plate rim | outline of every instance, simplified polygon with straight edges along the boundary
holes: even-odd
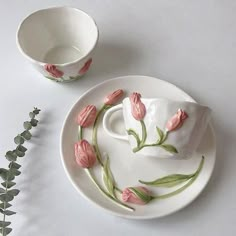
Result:
[[[148,220],[160,218],[173,214],[183,209],[195,201],[198,196],[204,191],[210,180],[213,172],[215,168],[216,156],[216,137],[213,125],[210,119],[209,126],[210,130],[212,134],[212,138],[214,145],[214,152],[213,154],[214,158],[210,172],[209,177],[205,183],[204,187],[189,201],[181,205],[181,207],[170,212],[165,213],[161,215],[156,215],[152,214],[147,216],[126,215],[124,214],[118,213],[101,205],[94,201],[83,192],[76,184],[72,178],[66,166],[63,156],[63,150],[62,146],[63,139],[63,135],[65,131],[65,126],[70,115],[73,109],[80,100],[85,96],[92,91],[97,88],[113,81],[118,80],[124,79],[128,77],[145,77],[150,79],[154,79],[158,81],[174,88],[178,90],[185,96],[189,99],[189,101],[197,103],[197,101],[179,87],[172,83],[155,77],[143,75],[124,75],[126,76],[121,76],[105,80],[95,85],[89,89],[84,92],[72,105],[68,111],[63,122],[60,134],[60,155],[63,168],[69,180],[73,186],[80,194],[83,198],[87,200],[97,207],[115,216],[116,216],[128,219],[137,220]]]

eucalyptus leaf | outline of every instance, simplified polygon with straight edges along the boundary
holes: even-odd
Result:
[[[103,180],[108,192],[109,192],[111,196],[115,197],[115,193],[114,189],[115,191],[114,184],[114,179],[111,172],[110,167],[109,157],[107,157],[104,164],[103,171]]]
[[[16,149],[16,153],[18,157],[22,157],[25,156],[25,152],[23,152],[19,150]]]
[[[0,195],[0,200],[3,202],[8,202],[13,200],[15,198],[13,196],[7,193],[3,194]]]
[[[3,228],[1,227],[6,227],[10,225],[11,223],[12,222],[0,221],[0,227]]]
[[[18,169],[12,168],[9,170],[9,174],[11,174],[15,176],[17,176],[21,174],[21,173]]]
[[[23,145],[18,145],[16,150],[17,150],[24,153],[27,151],[27,147],[26,149]]]
[[[19,169],[21,166],[21,165],[15,162],[11,162],[8,167],[11,168]]]
[[[30,130],[32,127],[31,123],[28,121],[27,121],[23,123],[23,126],[26,130]],[[33,113],[32,112],[32,114],[33,114]],[[34,118],[34,117],[33,116],[33,118]]]
[[[8,190],[7,193],[13,196],[13,197],[18,195],[20,191],[21,190],[15,189],[11,189],[13,190]]]
[[[14,139],[14,141],[17,145],[25,143],[24,142],[24,138],[20,136],[22,135],[17,135]]]
[[[5,210],[3,213],[8,216],[16,214],[16,212],[8,210]]]
[[[33,127],[36,127],[38,122],[38,120],[36,119],[31,119],[31,121],[30,122]]]
[[[24,139],[29,140],[30,140],[32,136],[30,132],[27,130],[23,132],[22,131],[21,135]]]
[[[173,187],[182,183],[186,181],[187,181],[195,175],[190,175],[176,174],[172,174],[174,175],[170,175],[160,178],[159,178],[153,181],[145,181],[139,180],[140,183],[147,185],[159,187]]]
[[[38,115],[41,110],[36,107],[35,106],[33,113],[37,115],[37,113]]]
[[[164,134],[162,130],[158,127],[156,125],[157,134],[158,132],[159,138],[158,143],[162,141],[164,136]]]
[[[3,193],[5,193],[5,189],[1,188],[0,189],[0,194]]]
[[[13,151],[10,151],[6,152],[5,156],[8,161],[16,161],[17,157],[16,153]]]
[[[8,170],[4,169],[5,168],[0,168],[0,175],[2,178],[2,179],[6,181],[8,178]]]
[[[0,233],[1,232],[3,236],[8,235],[12,230],[12,228],[7,228],[3,227],[5,228],[0,229]]]
[[[14,182],[9,181],[7,182],[0,183],[2,184],[2,186],[6,188],[6,187],[9,188],[13,187],[16,183]]]
[[[2,203],[0,203],[0,209],[6,209],[12,206],[10,203],[6,202]]]
[[[35,118],[36,114],[34,112],[30,112],[29,115],[29,116],[31,119]]]
[[[159,146],[161,147],[167,151],[173,153],[178,153],[177,149],[172,145],[168,144],[163,144]]]

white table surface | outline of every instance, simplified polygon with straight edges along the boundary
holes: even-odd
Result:
[[[235,152],[236,138],[236,64],[236,2],[232,0],[222,1],[218,0],[185,0],[181,1],[153,0],[140,1],[130,0],[110,1],[70,0],[25,1],[21,0],[7,1],[1,0],[0,5],[0,73],[0,151],[1,157],[0,164],[3,168],[7,163],[4,156],[6,150],[14,148],[13,137],[22,130],[22,123],[33,106],[41,107],[40,124],[34,132],[34,137],[28,146],[30,150],[22,161],[22,173],[16,181],[21,193],[14,200],[12,210],[16,210],[17,214],[10,217],[14,230],[11,235],[33,236],[96,235],[188,235],[228,235],[236,235],[236,189],[235,185],[236,169],[236,156]],[[191,205],[177,213],[160,219],[145,221],[133,221],[112,216],[83,199],[72,186],[66,176],[62,167],[59,150],[59,136],[63,121],[67,112],[80,95],[93,86],[105,80],[115,77],[130,74],[150,75],[173,83],[182,88],[197,100],[210,106],[214,110],[213,117],[217,138],[217,160],[214,173],[206,189]],[[100,29],[100,38],[92,68],[81,81],[65,84],[58,84],[45,79],[29,65],[19,52],[15,43],[15,35],[18,24],[27,15],[33,11],[54,5],[66,5],[78,7],[94,17]]]

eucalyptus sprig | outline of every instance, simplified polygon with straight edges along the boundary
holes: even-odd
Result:
[[[3,218],[0,222],[0,233],[4,236],[8,235],[13,229],[9,227],[11,222],[6,220],[6,217],[17,213],[7,209],[13,206],[9,203],[19,194],[20,190],[12,187],[16,184],[14,181],[16,177],[21,174],[20,169],[21,165],[16,162],[18,157],[23,157],[27,151],[27,147],[23,146],[24,142],[31,139],[32,135],[30,131],[32,128],[37,126],[38,122],[36,118],[40,111],[36,106],[33,111],[29,113],[30,120],[23,123],[24,131],[17,135],[14,139],[15,144],[17,145],[15,149],[7,151],[5,155],[6,159],[10,162],[7,169],[3,168],[0,168],[0,176],[3,181],[1,184],[4,188],[0,187],[0,212],[3,216]]]

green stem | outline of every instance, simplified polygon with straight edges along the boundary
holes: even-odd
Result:
[[[200,171],[201,172],[204,162],[204,156],[202,156],[202,159],[200,163],[199,167],[193,176],[191,180],[189,180],[189,182],[180,188],[174,191],[167,194],[162,195],[158,196],[152,196],[154,200],[155,199],[165,199],[173,196],[178,194],[182,192],[187,188],[196,180],[199,175]]]
[[[105,104],[104,104],[97,114],[93,127],[92,142],[95,149],[96,155],[97,153],[97,159],[101,166],[103,166],[103,164],[102,160],[101,155],[97,141],[97,137],[98,125],[100,117],[100,116],[107,107]]]
[[[147,136],[146,126],[143,120],[140,120],[140,121],[142,128],[142,139],[140,145],[146,144],[145,143]]]
[[[116,204],[124,208],[125,209],[132,211],[134,211],[134,208],[131,207],[123,203],[119,200],[115,198],[114,198],[105,191],[100,185],[97,181],[94,176],[91,172],[90,169],[86,169],[86,171],[91,179],[95,185],[100,191],[103,194],[111,200]]]
[[[82,139],[83,135],[83,129],[79,124],[78,129],[78,141],[80,141]]]

